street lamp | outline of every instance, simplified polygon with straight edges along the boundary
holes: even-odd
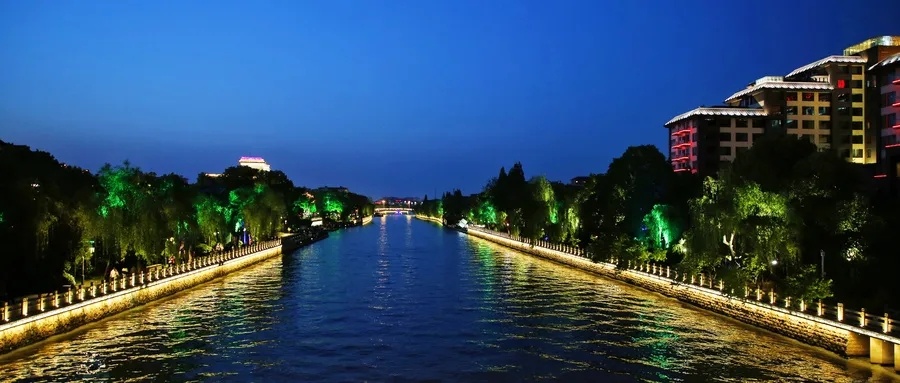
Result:
[[[86,261],[83,256],[82,259],[82,285],[84,285],[85,279],[85,261]],[[91,254],[91,258],[92,258],[95,251],[93,244],[92,244],[89,249],[89,253]]]
[[[825,254],[824,250],[820,250],[821,264],[821,278],[823,279],[825,278],[824,265],[825,258]]]

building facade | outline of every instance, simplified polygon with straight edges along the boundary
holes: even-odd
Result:
[[[670,134],[670,161],[674,170],[698,172],[708,175],[717,171],[722,162],[732,161],[739,152],[749,147],[755,139],[764,134],[785,134],[808,140],[822,150],[833,150],[840,156],[850,162],[871,165],[881,162],[881,142],[888,139],[883,126],[888,122],[883,105],[886,101],[881,93],[890,94],[889,87],[867,73],[889,57],[891,52],[900,54],[900,37],[884,36],[864,41],[844,50],[844,54],[829,56],[800,67],[783,76],[765,76],[725,99],[725,107],[695,109],[674,118],[665,124]],[[879,69],[888,73],[888,66],[882,65]]]
[[[767,117],[764,111],[757,108],[724,107],[700,107],[675,117],[666,123],[669,133],[669,158],[674,170],[678,172],[700,173],[705,175],[717,173],[721,163],[732,161],[737,154],[747,149],[766,132]]]
[[[249,157],[245,156],[240,158],[238,162],[239,166],[244,166],[263,171],[270,171],[271,167],[263,158],[259,157]]]
[[[877,85],[877,91],[878,102],[872,104],[877,104],[878,118],[876,124],[878,133],[879,161],[875,177],[884,179],[891,193],[896,195],[900,189],[900,96],[900,53],[887,57],[870,68],[872,81]]]

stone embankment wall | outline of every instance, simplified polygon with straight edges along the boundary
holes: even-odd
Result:
[[[28,316],[5,323],[0,322],[0,353],[5,353],[13,350],[77,328],[146,303],[183,291],[272,257],[281,254],[283,245],[286,252],[303,245],[323,239],[326,235],[313,238],[286,238],[270,247],[249,254],[219,255],[206,257],[190,266],[184,265],[169,268],[165,274],[157,273],[155,278],[138,278],[130,278],[132,287],[109,291],[96,297],[80,299],[73,298],[71,293],[67,294],[68,298],[54,298],[60,300],[72,299],[73,303],[44,311],[33,310]],[[8,310],[22,310],[21,305],[16,305],[12,307],[4,306],[4,318],[9,317]],[[129,282],[125,280],[120,283],[116,280],[115,285],[128,286]],[[51,302],[46,307],[53,307]]]
[[[750,300],[740,299],[722,294],[719,290],[675,282],[670,279],[639,271],[618,269],[615,265],[607,263],[596,263],[588,259],[563,252],[534,246],[485,232],[469,229],[468,234],[520,251],[583,270],[629,283],[738,320],[765,329],[796,339],[808,344],[821,347],[842,355],[855,354],[856,348],[869,347],[867,339],[863,341],[847,330],[830,324],[814,316],[790,311],[786,309],[782,310]]]
[[[441,224],[443,224],[443,221],[441,219],[417,214],[415,217],[419,219],[436,223]]]

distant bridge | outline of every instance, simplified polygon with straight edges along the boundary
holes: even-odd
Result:
[[[389,214],[414,214],[414,209],[408,208],[381,207],[373,209],[376,215],[382,214],[380,215]]]

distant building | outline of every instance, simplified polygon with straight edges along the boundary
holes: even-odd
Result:
[[[575,177],[570,180],[570,185],[575,186],[584,186],[590,179],[590,177],[586,176],[577,176],[579,177]]]
[[[349,189],[345,187],[341,186],[335,187],[323,186],[325,187],[321,187],[314,190],[316,192],[332,192],[345,193],[349,193]]]
[[[263,158],[259,157],[249,157],[245,156],[240,158],[238,162],[239,166],[244,166],[263,171],[270,171],[271,167]]]
[[[890,57],[900,52],[900,36],[880,36],[846,48],[841,55],[831,55],[802,66],[783,76],[764,76],[727,98],[722,106],[696,108],[673,118],[665,124],[669,140],[669,160],[674,170],[710,175],[716,173],[723,164],[733,161],[737,155],[751,147],[757,140],[766,135],[791,135],[809,141],[823,151],[832,150],[849,162],[864,165],[879,164],[883,171],[889,170],[890,147],[896,138],[892,124],[897,107],[891,101],[896,91],[893,81],[895,74]]]

